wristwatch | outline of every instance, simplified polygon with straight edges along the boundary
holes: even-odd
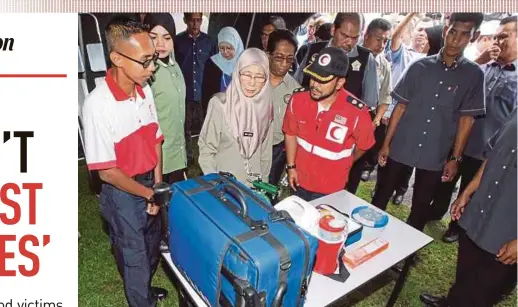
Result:
[[[460,155],[459,157],[455,156],[450,156],[448,160],[449,161],[455,161],[459,163],[462,162],[462,158]]]
[[[292,165],[286,165],[286,169],[288,170],[297,168],[296,167],[296,165],[294,164]]]

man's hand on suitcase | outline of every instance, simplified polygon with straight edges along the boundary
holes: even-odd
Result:
[[[160,206],[155,204],[153,198],[154,200],[154,190],[148,188],[149,192],[149,196],[146,197],[147,201],[147,204],[146,213],[150,215],[157,215],[160,209]]]
[[[160,209],[160,206],[154,204],[148,203],[146,212],[150,215],[157,215]]]

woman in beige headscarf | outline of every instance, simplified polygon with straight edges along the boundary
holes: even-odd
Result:
[[[257,48],[249,48],[242,53],[232,74],[232,80],[226,91],[215,95],[209,102],[207,113],[199,138],[199,164],[204,174],[214,173],[219,171],[230,172],[240,181],[250,186],[252,181],[259,178],[267,182],[272,161],[273,109],[271,102],[271,91],[269,85],[269,62],[265,53]]]

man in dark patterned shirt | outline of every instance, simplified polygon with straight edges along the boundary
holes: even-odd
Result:
[[[469,42],[477,38],[479,28],[483,20],[483,13],[454,13],[450,18],[450,23],[443,29],[444,46],[439,53],[415,61],[406,70],[392,92],[392,97],[398,101],[390,120],[385,140],[379,153],[379,165],[388,168],[380,174],[379,184],[372,201],[373,205],[385,210],[388,202],[393,193],[399,178],[413,168],[417,169],[410,215],[407,222],[415,228],[422,231],[430,218],[430,203],[437,187],[441,181],[450,181],[455,177],[461,157],[474,121],[473,117],[485,114],[484,97],[484,73],[478,65],[462,57],[462,53]],[[453,145],[453,154],[448,156]]]
[[[461,229],[459,235],[459,247],[455,281],[446,298],[424,294],[419,298],[428,306],[466,306],[489,307],[494,306],[506,292],[516,284],[517,238],[516,228],[517,222],[517,114],[515,108],[501,129],[488,141],[485,153],[485,160],[473,179],[452,206],[451,213],[453,220],[458,220]]]
[[[487,140],[504,124],[506,119],[517,105],[517,78],[518,74],[517,65],[517,16],[502,19],[496,33],[494,45],[482,53],[474,62],[480,64],[485,73],[485,96],[486,114],[476,119],[467,143],[462,162],[459,167],[459,172],[453,181],[440,184],[432,203],[434,219],[440,220],[448,210],[456,183],[461,179],[459,194],[463,192],[468,183],[472,180],[483,161],[483,153]],[[452,221],[443,237],[444,242],[453,242],[457,240],[459,228],[456,222]]]

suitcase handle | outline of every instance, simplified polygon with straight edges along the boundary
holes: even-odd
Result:
[[[287,286],[285,282],[281,282],[274,298],[274,300],[272,306],[273,307],[281,307],[282,305],[282,300],[287,289]]]
[[[248,208],[246,203],[244,194],[240,191],[234,187],[229,185],[224,185],[222,189],[222,192],[228,194],[237,200],[242,209],[240,213],[242,218],[246,218],[248,214]]]

